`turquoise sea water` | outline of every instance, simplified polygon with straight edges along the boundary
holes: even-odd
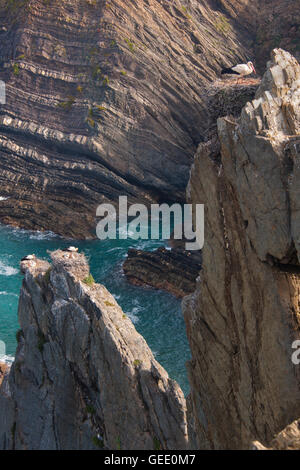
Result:
[[[129,284],[124,277],[121,267],[129,247],[133,247],[150,251],[167,243],[162,241],[144,240],[110,240],[102,241],[98,240],[73,243],[50,233],[30,232],[16,229],[0,225],[0,339],[6,343],[6,355],[14,356],[16,346],[16,332],[19,328],[17,316],[18,298],[22,280],[22,276],[19,271],[20,260],[25,254],[35,253],[38,257],[48,259],[47,250],[53,251],[58,248],[65,248],[71,244],[79,247],[80,251],[84,252],[89,260],[92,273],[96,281],[104,284],[113,295],[126,314],[131,318],[136,328],[144,337],[158,360],[168,372],[171,378],[176,379],[186,395],[189,390],[185,364],[190,355],[180,301],[167,293],[149,288],[136,287]]]

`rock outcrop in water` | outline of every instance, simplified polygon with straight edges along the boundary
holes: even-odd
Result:
[[[7,84],[7,105],[0,108],[0,177],[1,195],[11,198],[0,202],[0,221],[30,229],[49,229],[62,235],[80,238],[95,236],[95,213],[97,205],[104,201],[116,201],[119,195],[127,195],[130,200],[148,201],[166,199],[183,200],[192,160],[205,128],[207,111],[204,98],[206,86],[216,78],[222,65],[246,59],[255,32],[253,23],[255,4],[249,10],[248,1],[227,0],[225,8],[212,1],[190,1],[184,4],[176,0],[143,0],[129,2],[122,0],[73,0],[69,2],[34,0],[1,1],[0,6],[0,78]]]
[[[185,413],[185,401],[182,391],[155,359],[147,344],[107,290],[102,286],[94,283],[84,255],[57,251],[52,254],[52,265],[42,260],[22,262],[21,267],[25,275],[20,297],[19,318],[21,329],[18,333],[18,346],[15,359],[9,375],[5,375],[0,391],[0,449],[95,449],[99,448],[116,449],[185,449],[187,445],[187,429]]]
[[[252,441],[258,440],[267,446],[276,434],[300,416],[300,368],[291,361],[293,341],[300,338],[300,313],[299,306],[300,284],[300,185],[300,66],[290,54],[280,49],[275,49],[255,98],[245,106],[239,119],[223,118],[218,120],[219,145],[214,141],[200,145],[195,160],[188,189],[188,199],[194,203],[204,203],[206,207],[205,240],[202,271],[195,293],[184,300],[184,310],[192,356],[189,366],[191,393],[188,409],[188,420],[193,430],[195,445],[200,448],[229,449],[249,448]]]
[[[128,281],[137,286],[150,286],[157,289],[165,290],[179,298],[183,297],[194,292],[196,285],[196,279],[201,268],[201,252],[189,252],[184,250],[184,248],[177,248],[169,249],[162,247],[154,251],[147,251],[132,249],[128,249],[128,256],[123,265],[123,271]]]

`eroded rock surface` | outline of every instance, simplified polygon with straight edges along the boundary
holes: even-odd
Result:
[[[4,379],[7,372],[8,367],[7,364],[3,363],[0,363],[0,385],[1,385]]]
[[[300,369],[291,361],[293,340],[300,338],[300,321],[299,298],[300,292],[299,251],[300,215],[299,197],[300,141],[299,133],[300,115],[300,66],[290,54],[280,49],[275,49],[255,98],[245,106],[239,119],[223,118],[218,120],[219,143],[210,142],[200,145],[196,155],[188,190],[188,199],[194,203],[204,203],[206,207],[205,242],[203,253],[203,266],[195,294],[184,299],[184,310],[192,356],[189,371],[192,392],[188,408],[189,423],[194,429],[194,441],[199,448],[233,449],[248,448],[254,439],[268,446],[274,436],[300,415]]]
[[[18,334],[18,346],[15,359],[9,375],[5,377],[0,392],[0,448],[7,449],[94,449],[100,448],[117,449],[185,449],[187,445],[187,433],[185,401],[182,391],[155,359],[143,337],[137,333],[130,319],[126,317],[109,292],[101,285],[93,283],[85,257],[81,254],[57,251],[52,254],[52,264],[39,260],[22,262],[21,268],[25,275],[19,303],[19,320],[21,328]]]
[[[144,202],[164,199],[183,200],[194,154],[207,124],[206,87],[217,77],[222,66],[246,59],[255,33],[254,23],[256,4],[249,6],[247,1],[226,0],[225,7],[212,1],[192,0],[183,5],[179,0],[142,0],[129,2],[122,0],[69,1],[17,0],[10,2],[0,0],[0,78],[6,82],[7,104],[0,107],[0,174],[1,196],[11,198],[0,202],[0,221],[31,229],[49,229],[63,235],[81,238],[95,236],[95,213],[97,205],[104,201],[116,202],[119,195],[127,195],[129,199]]]
[[[270,448],[267,448],[257,441],[253,442],[252,449],[255,450],[300,450],[300,420],[297,419],[283,430],[272,440]]]

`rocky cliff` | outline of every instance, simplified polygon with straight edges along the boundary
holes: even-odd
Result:
[[[279,44],[295,53],[299,48],[299,5],[297,0],[254,1],[242,0],[130,0],[75,0],[64,2],[57,0],[0,0],[0,78],[7,84],[7,104],[0,107],[0,172],[1,196],[10,198],[0,201],[0,221],[29,229],[50,229],[62,235],[82,238],[95,236],[95,208],[102,200],[115,202],[120,194],[126,195],[132,200],[147,201],[164,199],[183,200],[194,153],[205,132],[208,104],[206,100],[207,86],[218,77],[222,66],[256,58],[262,69],[270,49]]]
[[[140,250],[130,249],[127,257],[123,265],[124,274],[131,283],[140,286],[149,286],[167,291],[180,298],[193,292],[196,287],[196,280],[201,269],[202,257],[200,251],[186,251],[185,246],[186,240],[176,240],[172,238],[169,249],[161,248],[151,252]],[[232,85],[232,83],[217,81],[208,88],[206,100],[208,107],[206,121],[206,130],[204,134],[204,138],[205,142],[210,141],[210,147],[214,146],[216,152],[219,152],[219,143],[216,136],[217,120],[220,116],[229,115],[235,117],[239,116],[245,104],[253,99],[260,81],[256,79],[249,84]]]
[[[300,284],[300,210],[299,175],[300,137],[300,66],[290,54],[280,49],[275,49],[255,98],[244,107],[239,118],[222,118],[218,120],[218,139],[200,145],[193,164],[187,198],[193,203],[204,203],[206,208],[205,241],[203,252],[203,266],[195,293],[184,300],[184,310],[192,356],[189,366],[189,373],[192,392],[188,408],[188,419],[195,432],[193,439],[199,448],[230,449],[249,448],[250,442],[257,439],[267,446],[275,435],[300,415],[300,369],[291,361],[293,340],[300,338],[300,313],[299,306]]]
[[[9,373],[5,373],[0,392],[0,448],[6,449],[185,449],[187,445],[187,429],[185,413],[185,400],[179,386],[169,378],[165,370],[158,364],[144,339],[140,336],[114,299],[104,287],[93,282],[86,259],[83,255],[57,251],[51,254],[52,264],[39,260],[22,262],[21,268],[25,275],[20,297],[19,318],[21,329],[17,334],[18,346],[14,363]]]
[[[127,257],[123,265],[123,270],[128,281],[137,286],[149,286],[167,291],[179,298],[183,297],[194,292],[196,285],[196,279],[201,268],[201,252],[189,252],[184,250],[184,248],[177,248],[169,249],[162,247],[154,251],[150,252],[141,250],[129,249]]]
[[[300,450],[300,420],[298,419],[291,423],[283,430],[273,439],[271,443],[271,447],[267,448],[257,441],[253,442],[252,450]]]
[[[0,221],[27,228],[52,230],[63,235],[83,238],[95,235],[95,208],[102,200],[115,201],[120,194],[126,195],[132,200],[146,201],[164,199],[183,200],[193,156],[206,128],[205,89],[219,74],[221,66],[247,59],[255,33],[256,2],[249,8],[248,1],[150,0],[74,0],[67,2],[56,0],[0,0],[0,78],[7,84],[7,105],[0,108],[0,174],[1,196],[11,198],[0,202]]]

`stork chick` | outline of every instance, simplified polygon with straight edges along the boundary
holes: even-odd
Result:
[[[69,254],[68,256],[69,258],[73,258],[75,253],[79,252],[78,251],[78,248],[73,246],[68,247],[66,250],[63,251],[65,251]]]

